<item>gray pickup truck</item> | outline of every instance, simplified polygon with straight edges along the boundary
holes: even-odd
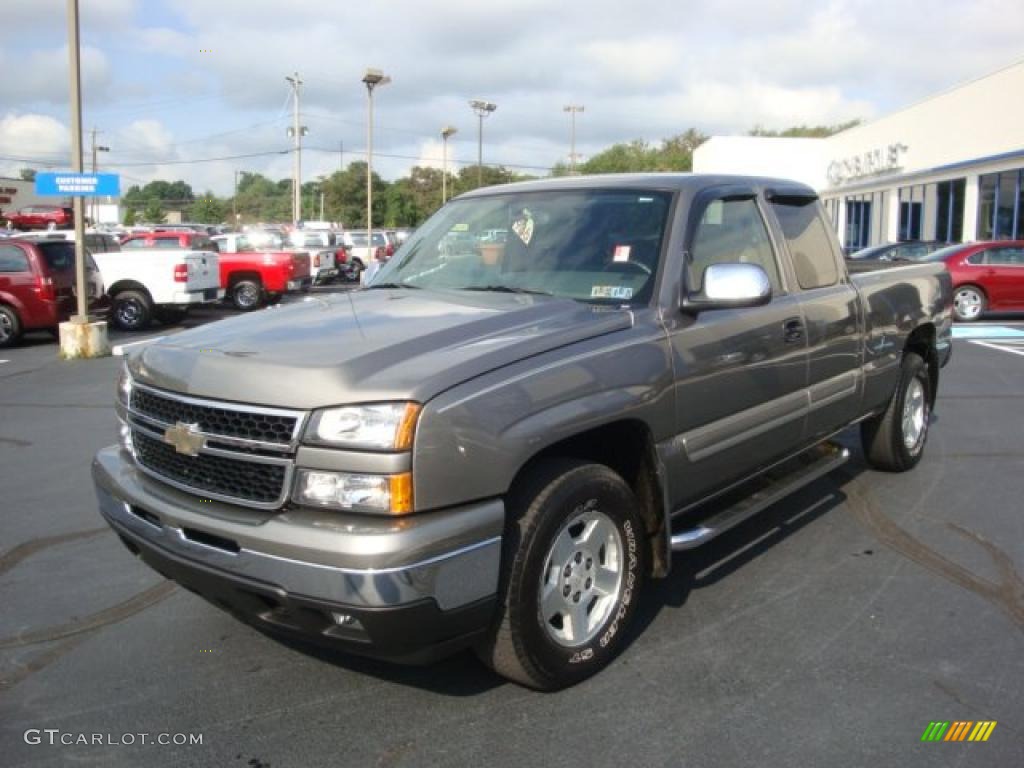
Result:
[[[262,630],[400,662],[423,662],[468,646],[502,675],[537,689],[565,688],[604,667],[620,649],[645,579],[668,575],[673,552],[696,547],[845,462],[849,451],[829,438],[858,424],[868,463],[889,472],[911,469],[922,456],[941,368],[951,356],[951,282],[941,264],[910,265],[850,275],[814,191],[787,181],[745,177],[644,174],[546,180],[478,190],[448,203],[412,236],[367,287],[220,322],[162,339],[128,356],[116,389],[121,443],[101,451],[92,465],[100,510],[128,548],[156,570]]]

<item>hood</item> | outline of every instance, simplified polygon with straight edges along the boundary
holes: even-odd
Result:
[[[128,361],[135,378],[156,387],[208,398],[303,409],[349,403],[408,399],[424,402],[452,386],[514,362],[573,343],[631,327],[634,318],[629,310],[592,306],[565,299],[520,294],[435,292],[426,290],[374,289],[327,296],[240,316],[177,334],[145,347]]]

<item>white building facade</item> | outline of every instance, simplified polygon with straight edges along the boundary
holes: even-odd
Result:
[[[1024,239],[1024,103],[1018,96],[1024,92],[1024,61],[932,97],[882,118],[823,139],[803,139],[715,136],[694,151],[694,172],[733,173],[782,177],[804,182],[817,190],[847,252],[870,245],[907,240],[936,240],[950,242],[997,239]]]

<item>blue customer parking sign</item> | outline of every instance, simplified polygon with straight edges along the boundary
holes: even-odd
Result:
[[[85,197],[108,196],[116,196],[120,195],[119,186],[119,175],[107,173],[44,172],[35,174],[35,191],[38,196],[78,196]]]

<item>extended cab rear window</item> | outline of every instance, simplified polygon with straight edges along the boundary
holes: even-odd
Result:
[[[809,197],[782,197],[773,199],[771,203],[788,245],[799,285],[803,289],[812,289],[834,285],[839,277],[835,254],[819,210],[817,199]]]
[[[56,271],[74,270],[75,260],[75,244],[67,241],[56,241],[54,242],[43,242],[37,243],[37,246],[42,253],[47,264],[50,269]]]

